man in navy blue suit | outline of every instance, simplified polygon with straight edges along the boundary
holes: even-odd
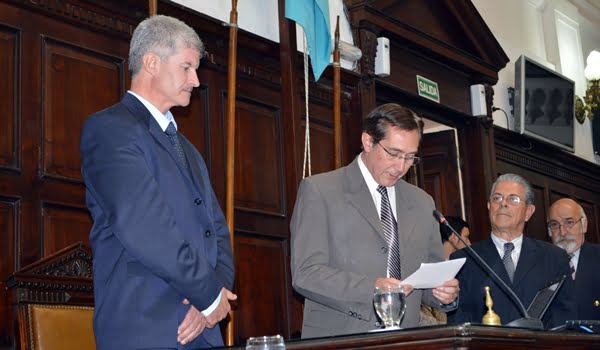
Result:
[[[585,235],[587,231],[588,221],[584,209],[575,201],[568,198],[563,198],[554,202],[551,206],[548,213],[548,232],[554,244],[563,249],[569,254],[572,271],[572,276],[575,282],[575,298],[577,305],[577,318],[583,320],[600,320],[600,274],[596,271],[600,265],[600,245],[585,242]]]
[[[196,72],[204,50],[203,43],[193,29],[177,19],[165,16],[153,16],[140,23],[133,33],[129,55],[129,69],[132,77],[131,88],[119,103],[89,117],[83,126],[80,147],[87,205],[94,221],[90,236],[94,259],[94,283],[95,305],[94,328],[97,349],[194,349],[215,347],[223,344],[218,324],[230,311],[230,301],[237,297],[232,292],[234,273],[229,231],[210,182],[206,164],[194,146],[180,134],[170,108],[189,105],[192,89],[200,85]]]
[[[505,174],[498,177],[493,185],[488,202],[489,217],[492,228],[491,238],[476,243],[471,246],[515,293],[526,307],[530,305],[538,291],[565,275],[569,275],[568,256],[563,250],[549,243],[523,236],[524,226],[535,211],[533,190],[527,181],[519,175]],[[452,254],[451,259],[467,257],[467,261],[457,276],[461,287],[459,296],[460,304],[457,310],[448,313],[448,323],[461,323],[465,322],[480,323],[486,311],[484,286],[490,286],[494,304],[493,309],[501,318],[503,325],[522,317],[516,304],[500,286],[491,279],[487,272],[462,249]],[[565,320],[575,318],[573,295],[573,280],[568,276],[542,320],[546,328],[562,325]]]

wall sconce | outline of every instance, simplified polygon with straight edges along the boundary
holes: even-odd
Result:
[[[588,81],[588,87],[584,99],[585,105],[584,109],[589,119],[592,120],[598,107],[600,107],[600,52],[593,50],[588,56],[586,62],[587,64],[584,71],[584,75]]]

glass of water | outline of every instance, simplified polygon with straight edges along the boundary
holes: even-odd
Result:
[[[398,328],[406,309],[406,296],[402,287],[400,286],[388,286],[384,287],[375,288],[373,300],[374,309],[384,325],[386,329],[391,328],[391,329]]]
[[[279,335],[274,335],[276,336],[272,336],[250,337],[247,341],[246,350],[285,350],[285,345],[283,337]]]

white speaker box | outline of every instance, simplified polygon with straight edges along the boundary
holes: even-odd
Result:
[[[375,74],[381,77],[390,76],[390,48],[389,39],[385,37],[378,37],[377,40],[377,47],[375,59]]]
[[[471,105],[472,116],[478,116],[487,115],[487,109],[485,93],[485,88],[483,84],[470,85]]]

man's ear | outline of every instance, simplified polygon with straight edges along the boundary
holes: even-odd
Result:
[[[530,204],[528,205],[527,206],[525,220],[525,222],[527,222],[533,214],[535,211],[535,206],[532,204]]]
[[[365,132],[363,132],[361,136],[361,143],[362,141],[363,150],[367,153],[371,152],[371,151],[373,147],[373,139],[370,135]]]
[[[149,74],[153,76],[159,71],[161,61],[159,56],[154,53],[150,52],[147,52],[143,57],[143,68],[141,68]]]

